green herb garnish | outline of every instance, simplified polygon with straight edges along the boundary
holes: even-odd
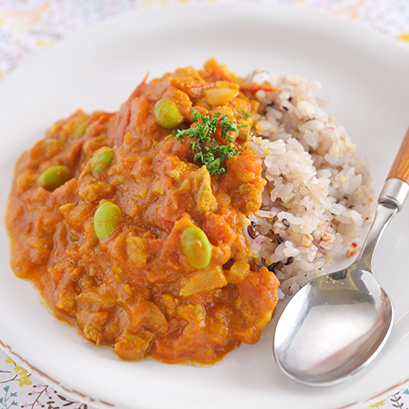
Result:
[[[220,126],[222,133],[222,138],[231,143],[234,142],[232,138],[227,136],[230,131],[235,132],[248,125],[237,125],[236,121],[231,121],[226,114],[219,119],[221,113],[215,113],[210,117],[200,114],[197,110],[192,110],[193,118],[193,122],[198,122],[195,127],[183,130],[183,129],[174,130],[173,133],[179,141],[186,137],[193,139],[190,143],[190,147],[195,154],[194,158],[194,162],[201,162],[207,169],[211,175],[219,175],[228,171],[222,165],[225,160],[241,153],[237,148],[226,145],[218,144],[213,136],[218,126]]]
[[[252,115],[248,112],[246,112],[245,115],[246,118],[248,118]]]

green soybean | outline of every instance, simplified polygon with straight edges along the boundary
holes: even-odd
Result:
[[[48,169],[41,174],[37,181],[38,185],[50,191],[54,190],[58,187],[62,185],[71,178],[71,173],[69,169],[65,166],[55,166]]]
[[[111,202],[105,202],[100,205],[95,213],[94,218],[94,230],[96,235],[99,239],[103,239],[109,236],[119,227],[122,216],[122,213],[119,207],[115,204]]]
[[[184,230],[181,235],[181,244],[182,250],[191,266],[198,269],[206,268],[209,264],[211,260],[212,252],[212,248],[210,243],[205,233],[198,227],[194,226],[190,226]]]
[[[165,128],[173,128],[179,126],[183,121],[183,117],[176,103],[172,99],[168,98],[163,98],[156,102],[154,109],[154,118],[156,122],[160,125]]]
[[[81,124],[77,127],[75,132],[77,137],[82,137],[85,133],[89,125],[88,123],[84,123],[82,124]]]
[[[56,138],[47,138],[42,141],[42,142],[45,147],[51,146],[54,147],[61,149],[65,148],[64,147],[64,141],[61,140]]]
[[[95,153],[92,158],[90,162],[91,170],[93,174],[97,174],[102,172],[108,168],[112,162],[114,155],[114,153],[112,149],[108,147],[103,147],[98,150]]]

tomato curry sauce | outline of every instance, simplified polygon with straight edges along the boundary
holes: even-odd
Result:
[[[32,149],[23,153],[17,163],[6,218],[11,244],[11,266],[16,275],[31,282],[39,291],[55,315],[77,329],[87,340],[97,345],[111,345],[119,357],[126,360],[138,360],[148,355],[167,363],[190,361],[209,363],[219,360],[241,342],[252,344],[258,341],[262,330],[270,320],[277,301],[278,279],[266,268],[257,268],[245,231],[249,223],[248,215],[259,210],[265,182],[261,175],[261,160],[244,147],[249,138],[253,117],[259,107],[253,95],[260,89],[275,91],[267,86],[247,83],[210,59],[199,72],[189,67],[139,85],[117,113],[95,112],[89,115],[79,111],[67,119],[56,122]],[[196,132],[211,119],[216,128],[207,128],[204,141]]]

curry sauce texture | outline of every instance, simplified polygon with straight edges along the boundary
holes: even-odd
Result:
[[[193,361],[207,364],[217,361],[242,342],[252,344],[257,342],[276,305],[278,281],[272,271],[256,266],[245,231],[249,223],[248,216],[260,209],[265,181],[261,176],[261,160],[245,147],[252,125],[252,116],[259,109],[253,95],[260,89],[275,91],[265,86],[246,82],[215,61],[210,59],[201,70],[182,68],[147,83],[145,79],[116,113],[96,112],[88,115],[79,110],[67,119],[56,122],[33,148],[23,153],[17,162],[6,218],[11,244],[11,266],[16,275],[31,282],[56,316],[77,329],[84,338],[97,345],[110,345],[121,359],[138,360],[148,356],[167,363]],[[204,141],[196,134],[210,119],[213,123]]]

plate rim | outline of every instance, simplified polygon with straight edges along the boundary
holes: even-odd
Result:
[[[54,46],[30,57],[20,64],[26,66],[36,59],[43,59],[48,51],[64,45],[69,40],[76,36],[81,37],[89,31],[93,30],[98,26],[102,26],[114,20],[119,20],[126,15],[132,14],[137,15],[144,13],[150,13],[154,14],[159,10],[164,11],[170,8],[199,8],[204,7],[209,8],[213,8],[222,4],[229,4],[230,2],[217,1],[214,3],[204,3],[172,4],[172,5],[144,8],[122,13],[106,20],[85,27],[64,38],[64,39]],[[51,385],[54,389],[59,390],[64,394],[74,398],[80,402],[86,403],[94,406],[100,402],[101,408],[105,407],[105,403],[109,406],[114,405],[88,396],[80,392],[67,389],[57,381],[53,379],[36,368],[27,360],[14,351],[10,346],[3,344],[0,335],[0,349],[7,353],[15,360],[29,366],[39,379],[47,379],[47,383]],[[300,10],[298,6],[294,6],[260,3],[251,3],[255,5],[262,7],[276,8],[282,10],[287,9],[296,10],[297,13],[308,13],[316,16],[334,19],[357,29],[356,31],[363,29],[373,35],[375,34],[378,38],[388,42],[388,45],[409,53],[409,49],[404,45],[388,37],[369,27],[362,24],[357,24],[345,18],[329,14],[320,10],[306,9]],[[391,395],[409,380],[409,378],[404,381],[394,385],[363,402],[359,403],[356,402],[342,407],[356,408],[357,409],[364,405],[367,406],[377,398],[386,394]],[[19,67],[7,75],[0,83],[0,90],[3,83],[7,83],[7,78],[19,75]],[[233,1],[241,6],[245,4],[238,1]]]

